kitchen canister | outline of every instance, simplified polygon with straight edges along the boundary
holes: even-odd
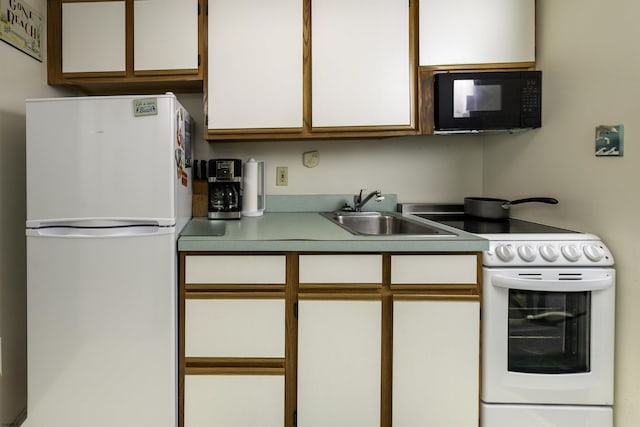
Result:
[[[265,183],[264,177],[265,175],[265,161],[256,161],[253,157],[244,163],[243,185],[242,206],[242,215],[251,217],[263,215],[266,206]]]

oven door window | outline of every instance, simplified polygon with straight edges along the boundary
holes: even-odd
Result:
[[[511,290],[509,292],[508,329],[508,370],[512,372],[554,374],[585,373],[590,371],[590,292],[556,292]]]

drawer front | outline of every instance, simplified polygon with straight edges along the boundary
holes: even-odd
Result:
[[[382,283],[382,255],[378,254],[367,255],[301,255],[299,259],[299,278],[301,284],[308,283]]]
[[[197,255],[188,255],[185,260],[185,283],[190,284],[284,284],[286,280],[286,257],[282,255]]]
[[[267,376],[245,375],[186,375],[184,382],[184,427],[216,426],[225,427],[243,427],[250,426],[273,427],[282,427],[284,423],[284,379],[283,375]]]
[[[477,269],[477,259],[476,255],[393,255],[391,262],[391,284],[475,284],[478,282]]]
[[[285,341],[285,301],[281,299],[187,299],[185,303],[185,357],[271,357],[280,358],[284,357]]]

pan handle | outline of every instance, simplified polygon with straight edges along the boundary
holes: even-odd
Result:
[[[502,205],[502,207],[506,209],[512,205],[530,202],[537,202],[551,204],[558,204],[558,200],[554,198],[546,197],[533,197],[529,198],[526,198],[510,201]]]

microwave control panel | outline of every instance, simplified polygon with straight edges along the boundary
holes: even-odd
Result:
[[[523,127],[539,127],[541,122],[541,73],[537,72],[522,72],[521,87],[521,119]]]

